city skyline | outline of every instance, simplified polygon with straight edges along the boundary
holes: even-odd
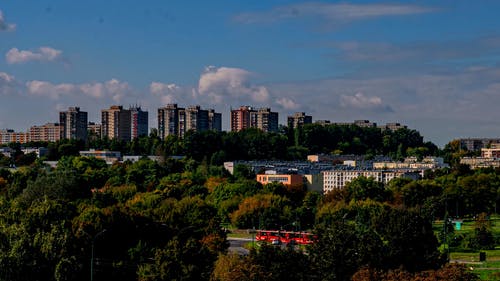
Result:
[[[228,130],[230,109],[245,105],[272,108],[280,114],[279,124],[286,124],[286,117],[296,112],[305,112],[317,120],[325,119],[340,122],[364,119],[380,123],[399,122],[419,131],[424,137],[442,147],[452,139],[471,137],[498,137],[500,125],[495,105],[500,101],[499,33],[500,21],[496,14],[500,4],[493,1],[428,1],[408,2],[338,1],[324,2],[288,1],[253,3],[240,3],[233,1],[198,2],[194,5],[180,1],[149,1],[145,4],[129,1],[89,1],[77,3],[62,1],[8,1],[0,5],[0,126],[24,132],[31,126],[58,120],[58,112],[75,105],[88,110],[89,120],[99,122],[100,110],[111,104],[138,104],[151,113],[169,103],[198,104],[222,113],[223,130]],[[149,114],[149,124],[156,125],[156,114]]]

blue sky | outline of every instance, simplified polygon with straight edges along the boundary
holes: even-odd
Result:
[[[17,0],[0,2],[0,127],[26,131],[30,126],[58,121],[58,111],[76,105],[89,112],[89,120],[99,122],[101,110],[113,104],[139,104],[150,112],[150,127],[156,127],[156,111],[159,106],[174,102],[182,106],[199,104],[203,107],[214,108],[223,113],[223,124],[227,129],[230,108],[242,105],[269,106],[280,113],[281,123],[292,112],[304,111],[313,116],[313,120],[324,119],[342,122],[365,118],[378,123],[400,122],[420,131],[427,139],[441,146],[452,139],[462,137],[499,137],[500,71],[500,19],[497,14],[500,9],[499,1],[324,1],[131,1],[127,0],[85,1],[36,1]]]

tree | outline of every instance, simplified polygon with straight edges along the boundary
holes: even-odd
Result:
[[[350,182],[346,184],[347,196],[346,200],[348,201],[352,200],[356,201],[360,201],[370,199],[381,202],[386,201],[391,197],[391,192],[384,187],[383,183],[375,181],[373,178],[368,178],[361,176],[354,179]]]

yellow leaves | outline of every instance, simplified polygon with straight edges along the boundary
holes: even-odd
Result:
[[[213,192],[216,187],[227,182],[227,178],[218,177],[214,177],[212,176],[207,179],[204,185],[209,191],[211,193]]]

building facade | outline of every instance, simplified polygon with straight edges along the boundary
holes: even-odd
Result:
[[[47,124],[39,126],[34,126],[30,127],[29,137],[30,141],[35,141],[54,142],[59,141],[61,137],[61,126],[57,123],[47,123]]]
[[[88,116],[87,112],[80,111],[80,107],[69,107],[68,111],[63,111],[59,113],[60,135],[60,139],[74,139],[86,141],[87,139],[87,122]]]
[[[15,132],[14,130],[8,129],[4,129],[6,130],[0,130],[0,144],[19,143],[23,144],[28,142],[29,140],[29,133],[21,132]]]
[[[129,109],[125,109],[121,106],[113,105],[108,109],[101,110],[101,129],[102,137],[106,137],[110,139],[116,139],[124,141],[130,141],[142,135],[148,135],[148,111],[142,111],[140,107],[130,107]]]
[[[141,107],[137,106],[133,107],[130,107],[129,112],[130,110],[131,128],[131,138],[132,140],[142,136],[147,136],[149,131],[148,124],[148,112],[146,111],[141,110]]]
[[[231,120],[230,118],[231,131],[239,131],[250,128],[251,127],[250,118],[250,113],[255,111],[252,107],[248,106],[241,106],[241,107],[237,109],[231,110]]]
[[[170,135],[174,135],[183,138],[188,131],[200,132],[210,130],[221,131],[222,127],[221,121],[222,121],[221,113],[218,113],[211,109],[206,110],[197,105],[184,108],[178,107],[177,104],[169,104],[164,107],[158,109],[158,132],[161,139],[164,139]]]
[[[302,175],[294,174],[277,174],[267,173],[265,174],[260,174],[256,175],[256,180],[262,184],[265,185],[271,183],[281,183],[284,185],[291,186],[295,186],[299,185],[304,184],[304,178]]]
[[[287,122],[288,128],[294,129],[304,125],[305,124],[311,124],[312,122],[312,116],[306,115],[305,112],[297,112],[293,114],[295,115],[289,116],[287,118]]]
[[[231,131],[239,131],[250,128],[257,128],[265,132],[278,132],[278,112],[272,112],[270,108],[265,108],[255,109],[249,106],[242,106],[239,108],[231,111]]]
[[[278,124],[278,113],[276,112],[272,112],[270,108],[260,108],[255,112],[251,112],[251,127],[254,127],[259,129],[265,132],[277,132],[279,127]]]
[[[384,185],[393,179],[401,177],[406,177],[414,179],[418,179],[422,177],[423,171],[393,170],[372,170],[350,169],[343,169],[337,170],[323,171],[323,192],[327,193],[335,189],[340,189],[345,188],[346,184],[359,177],[362,176],[369,178],[373,178],[375,181],[383,183]]]

